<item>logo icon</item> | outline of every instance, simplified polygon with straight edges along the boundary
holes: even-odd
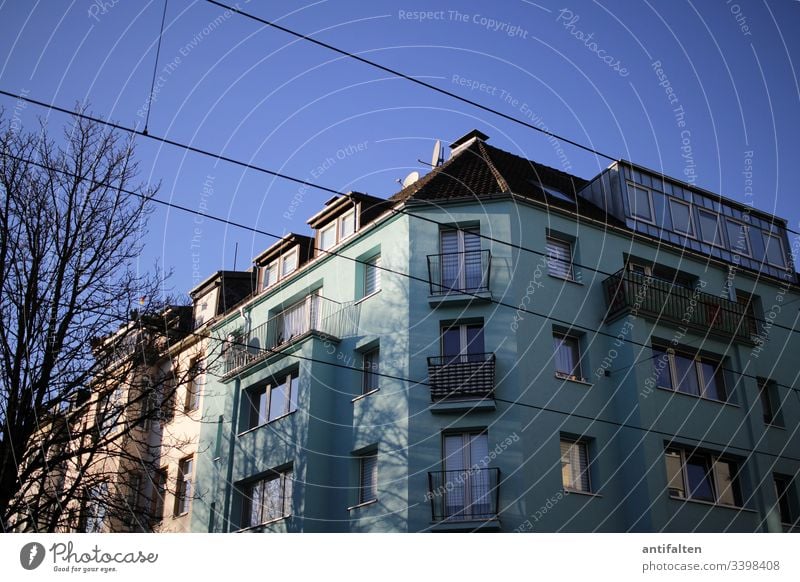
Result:
[[[20,552],[20,562],[23,568],[27,570],[33,570],[41,565],[45,557],[45,549],[43,545],[37,542],[30,542],[23,546]]]

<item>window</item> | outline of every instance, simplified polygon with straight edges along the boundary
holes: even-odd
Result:
[[[484,279],[482,260],[481,241],[478,228],[458,229],[445,228],[440,231],[440,245],[441,289],[434,289],[434,292],[472,292],[486,287],[487,283]]]
[[[723,401],[727,398],[722,365],[721,361],[703,356],[695,356],[668,349],[653,347],[654,374],[659,387],[709,399]]]
[[[694,227],[692,217],[692,210],[690,204],[676,199],[670,199],[669,202],[673,231],[692,237],[694,237]]]
[[[192,487],[193,460],[191,456],[180,461],[178,469],[178,477],[174,513],[177,516],[188,513],[191,499],[193,494]]]
[[[332,248],[336,243],[336,221],[319,231],[319,245],[320,249],[325,250]]]
[[[380,290],[381,286],[381,257],[379,254],[364,262],[364,287],[363,296],[366,297]]]
[[[127,509],[132,518],[140,511],[140,495],[142,483],[142,474],[138,472],[130,472],[128,479]]]
[[[720,231],[718,216],[716,213],[701,209],[698,209],[699,222],[701,238],[705,242],[717,246],[722,246],[723,242],[722,235]]]
[[[627,185],[628,201],[632,218],[638,219],[653,223],[654,217],[651,193],[648,189],[629,183]]]
[[[469,519],[490,517],[492,513],[491,490],[491,481],[486,463],[489,458],[488,435],[484,432],[447,433],[443,437],[443,455],[444,477],[443,484],[445,517]]]
[[[204,364],[202,359],[195,359],[191,364],[189,373],[190,375],[186,390],[186,396],[184,404],[184,412],[191,412],[198,409],[200,396],[204,380]]]
[[[727,232],[731,250],[743,255],[751,256],[750,242],[748,237],[749,225],[729,218],[726,221]]]
[[[243,497],[243,527],[252,527],[289,516],[291,512],[292,482],[292,472],[290,469],[281,472],[273,471],[265,478],[245,485],[242,489]]]
[[[770,264],[783,268],[786,266],[786,263],[782,241],[780,237],[775,235],[762,232],[762,235],[765,248],[765,257]]]
[[[296,371],[277,378],[266,384],[262,384],[247,390],[245,400],[245,413],[242,417],[247,421],[242,430],[248,430],[272,421],[297,410],[297,381],[298,373]]]
[[[585,492],[591,492],[589,476],[588,448],[586,442],[574,441],[562,438],[560,442],[562,485],[566,490]]]
[[[263,289],[266,289],[271,286],[275,284],[278,280],[278,261],[275,261],[264,267],[263,272]]]
[[[341,241],[353,234],[355,231],[355,210],[350,210],[339,218],[340,229],[339,230],[339,240]]]
[[[796,501],[793,496],[792,485],[792,481],[791,477],[776,474],[773,475],[774,485],[777,502],[777,508],[779,512],[781,523],[786,524],[792,524],[794,523],[797,510],[796,505]]]
[[[153,519],[160,520],[163,518],[167,479],[167,469],[163,468],[155,472],[153,476],[150,503],[150,509]]]
[[[554,342],[554,350],[555,372],[557,377],[577,380],[581,380],[579,338],[560,333],[554,332],[553,336]]]
[[[363,353],[363,375],[362,394],[366,394],[379,388],[379,381],[380,353],[378,348]]]
[[[712,454],[675,448],[668,448],[665,455],[669,495],[675,498],[698,500],[733,506],[741,506],[742,498],[738,478],[738,463]]]
[[[158,386],[160,397],[160,415],[163,422],[170,422],[174,417],[175,411],[176,374],[174,370],[171,366],[159,374]]]
[[[108,497],[108,485],[104,483],[96,486],[88,487],[84,493],[85,497],[82,502],[81,521],[80,528],[83,533],[99,533],[103,532],[106,524],[107,508],[105,502]]]
[[[372,452],[359,457],[359,503],[363,504],[377,499],[377,452]]]
[[[571,280],[573,279],[572,264],[572,248],[571,243],[560,239],[548,236],[546,240],[547,258],[547,264],[549,275]]]
[[[455,324],[442,327],[441,344],[442,355],[447,363],[459,363],[481,361],[485,353],[482,322],[473,324]]]
[[[758,380],[759,386],[759,392],[762,408],[763,420],[766,425],[783,426],[781,411],[781,402],[777,388],[777,384],[773,381],[762,378]]]
[[[295,249],[287,253],[283,256],[281,260],[282,264],[281,269],[281,277],[285,277],[292,273],[293,271],[297,269],[298,263],[298,252],[296,248]]]

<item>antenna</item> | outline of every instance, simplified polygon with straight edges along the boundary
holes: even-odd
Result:
[[[437,140],[434,146],[430,165],[435,168],[443,163],[444,159],[440,140]]]
[[[417,181],[420,177],[419,171],[413,171],[407,175],[402,181],[402,186],[403,188],[407,187]]]
[[[233,269],[235,272],[237,264],[238,246],[238,242],[236,242],[235,245],[234,256],[233,265]]]

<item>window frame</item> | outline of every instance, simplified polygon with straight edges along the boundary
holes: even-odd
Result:
[[[750,225],[744,222],[734,218],[725,216],[726,224],[726,234],[728,237],[729,246],[728,250],[733,253],[752,258],[752,246],[749,235]],[[746,252],[737,248],[735,240],[730,240],[730,234],[727,228],[728,224],[738,225],[742,230],[745,235],[743,239],[746,243]]]
[[[380,376],[375,374],[380,371],[380,347],[377,346],[362,353],[362,388],[361,395],[367,395],[380,389]],[[370,363],[374,370],[368,370],[368,358],[372,360],[373,356],[375,361]],[[370,386],[370,379],[374,380],[375,386]]]
[[[195,464],[193,454],[181,459],[178,464],[178,469],[173,516],[178,517],[186,515],[190,512],[191,501],[193,493],[193,480]],[[188,473],[186,467],[187,463],[189,468]]]
[[[796,506],[797,502],[794,490],[794,479],[790,476],[777,473],[773,473],[773,481],[776,497],[776,502],[772,509],[777,508],[781,524],[785,526],[793,526],[798,519]],[[784,510],[788,513],[788,521],[784,519],[785,515]],[[782,490],[779,486],[779,481],[783,485]]]
[[[271,470],[260,478],[252,479],[242,484],[239,488],[242,499],[241,509],[242,529],[254,528],[285,519],[292,515],[293,477],[293,468],[288,468]],[[278,480],[279,482],[279,493],[281,497],[281,516],[266,516],[265,511],[270,505],[264,502],[266,498],[266,484]],[[259,487],[263,488],[259,496],[261,504],[258,523],[252,523],[253,512],[254,490]]]
[[[667,470],[667,479],[666,488],[670,498],[680,500],[707,503],[726,507],[745,508],[740,478],[742,468],[740,461],[726,456],[700,450],[676,446],[670,446],[665,449],[664,457]],[[711,500],[692,495],[699,487],[692,485],[687,467],[688,464],[701,465],[705,468],[704,479],[708,481],[712,496]],[[667,461],[669,457],[680,459],[679,469],[681,478],[682,494],[678,496],[672,493],[670,485],[669,467]],[[735,473],[731,480],[731,489],[720,490],[718,465],[723,463],[735,466]],[[730,492],[734,500],[733,504],[722,501],[722,497]]]
[[[557,378],[564,380],[568,380],[584,382],[585,379],[582,373],[582,367],[581,363],[582,359],[581,340],[579,336],[565,332],[553,330],[552,334],[554,342],[553,351],[554,371]],[[561,348],[567,341],[574,342],[575,354],[577,357],[574,368],[571,373],[565,372],[558,369],[558,362],[556,341],[560,341],[558,348]]]
[[[439,336],[440,354],[442,358],[450,358],[448,363],[454,364],[470,362],[472,357],[483,356],[486,352],[485,323],[482,321],[456,322],[448,323],[440,322],[440,332]],[[451,354],[445,353],[445,334],[449,331],[457,328],[459,335],[459,352],[456,354]],[[470,346],[474,343],[476,335],[471,342],[469,338],[469,328],[479,328],[482,347],[480,352],[470,351]]]
[[[363,266],[364,274],[363,281],[362,298],[368,297],[380,291],[381,291],[381,270],[381,253],[378,253],[365,260]],[[369,288],[370,272],[374,272],[374,289]]]
[[[561,279],[571,281],[575,281],[574,262],[574,242],[551,234],[546,235],[546,262],[549,276],[555,277]],[[550,244],[558,245],[562,245],[562,250],[566,249],[568,258],[567,261],[560,259],[555,259],[550,256]],[[566,275],[558,272],[555,272],[551,266],[551,261],[560,264],[566,264]]]
[[[265,381],[259,382],[244,389],[244,403],[247,421],[240,434],[256,429],[291,415],[297,410],[297,392],[299,388],[299,369],[289,371],[274,375]],[[271,418],[273,390],[284,388],[289,383],[289,393],[284,392],[284,401],[283,412]],[[261,401],[262,397],[264,399],[263,416]]]
[[[759,400],[762,407],[762,417],[765,426],[770,427],[785,428],[782,414],[782,404],[780,396],[777,392],[777,383],[773,380],[766,378],[758,378]],[[764,408],[766,398],[768,410]],[[769,415],[769,420],[766,419]]]
[[[355,205],[352,208],[333,218],[322,226],[316,229],[316,247],[317,256],[321,255],[320,251],[327,251],[335,247],[346,240],[351,238],[358,233],[360,220],[359,211],[360,205]],[[325,249],[322,245],[322,237],[323,233],[333,229],[333,243]],[[345,219],[352,215],[353,229],[349,234],[344,234],[343,228],[345,223]]]
[[[668,203],[672,228],[672,232],[694,239],[697,239],[693,213],[693,204],[674,197],[668,197]],[[689,232],[684,232],[675,228],[675,221],[673,209],[673,204],[684,205],[687,209]]]
[[[185,389],[186,391],[184,401],[184,413],[188,414],[197,411],[200,406],[200,394],[204,385],[205,371],[204,356],[197,356],[191,360],[189,371],[191,378],[189,378]]]
[[[783,243],[782,237],[776,234],[769,232],[762,231],[761,232],[765,251],[764,254],[764,258],[769,265],[782,269],[786,269],[788,263]],[[770,239],[773,239],[777,241],[777,246],[781,256],[782,263],[778,264],[771,261],[767,249],[771,248]]]
[[[699,237],[696,238],[701,242],[715,247],[725,249],[725,242],[722,231],[720,222],[720,214],[706,208],[697,207],[698,217],[698,225]],[[702,219],[703,215],[714,217],[716,232],[716,242],[706,240],[704,233]]]
[[[661,354],[666,354],[668,358],[668,365],[671,387],[661,383],[662,373],[656,371],[656,384],[658,388],[714,402],[731,404],[728,387],[723,367],[724,359],[717,359],[713,357],[700,354],[692,354],[686,351],[655,345],[650,349]],[[678,374],[677,357],[691,361],[691,367],[699,393],[695,393],[680,389],[680,380],[686,377]],[[718,382],[717,389],[722,391],[722,398],[713,398],[706,395],[707,387],[705,376],[702,365],[704,363],[713,365],[715,372],[715,378]],[[662,355],[652,357],[655,362]]]
[[[590,468],[591,464],[591,460],[589,452],[589,443],[584,439],[577,439],[561,436],[559,443],[559,449],[561,468],[562,487],[565,491],[588,494],[593,493]],[[582,487],[583,476],[585,475],[586,485],[586,489],[572,486],[576,483],[576,478],[573,478],[571,486],[564,482],[564,454],[562,450],[564,444],[568,445],[571,451],[572,447],[578,447],[578,466],[577,479]],[[568,458],[568,464],[570,468],[570,473],[575,474],[572,455],[570,454]],[[580,472],[580,455],[582,451],[586,465],[584,470]]]
[[[359,505],[365,504],[377,501],[378,465],[378,450],[373,450],[368,452],[363,453],[358,456],[359,466],[359,479],[358,502]],[[370,473],[370,481],[365,480],[367,469]],[[368,465],[371,461],[372,465]]]
[[[656,225],[655,218],[655,211],[653,197],[653,193],[651,189],[647,187],[631,181],[626,181],[627,186],[626,190],[628,206],[631,218],[634,220],[644,222],[652,225]],[[631,189],[639,189],[643,191],[647,194],[650,218],[643,217],[636,214],[635,209],[637,205],[632,204],[631,195],[632,194]]]
[[[154,520],[159,521],[163,520],[166,507],[166,500],[168,476],[168,467],[164,466],[155,471],[151,480],[151,496],[149,502],[149,509]]]

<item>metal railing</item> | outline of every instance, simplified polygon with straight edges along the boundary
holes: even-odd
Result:
[[[431,295],[444,295],[458,293],[473,293],[489,291],[489,285],[491,270],[491,254],[489,250],[478,250],[472,251],[427,255],[430,290]]]
[[[223,357],[225,374],[229,374],[273,354],[275,349],[289,343],[310,332],[314,331],[338,338],[343,327],[343,313],[342,304],[318,295],[311,295],[287,308],[264,323],[254,328],[249,333],[231,337]]]
[[[480,353],[478,354],[465,354],[450,356],[428,357],[428,374],[432,401],[437,401],[445,399],[456,399],[493,397],[495,378],[495,353]]]
[[[431,502],[432,521],[455,520],[484,520],[498,518],[500,470],[496,468],[470,468],[461,470],[429,472],[429,489],[428,496]]]
[[[752,311],[742,304],[667,280],[639,273],[621,270],[606,279],[603,284],[608,308],[607,319],[612,319],[625,311],[661,322],[692,328],[701,331],[736,339],[748,343],[752,343],[752,338],[758,331],[755,318]]]

